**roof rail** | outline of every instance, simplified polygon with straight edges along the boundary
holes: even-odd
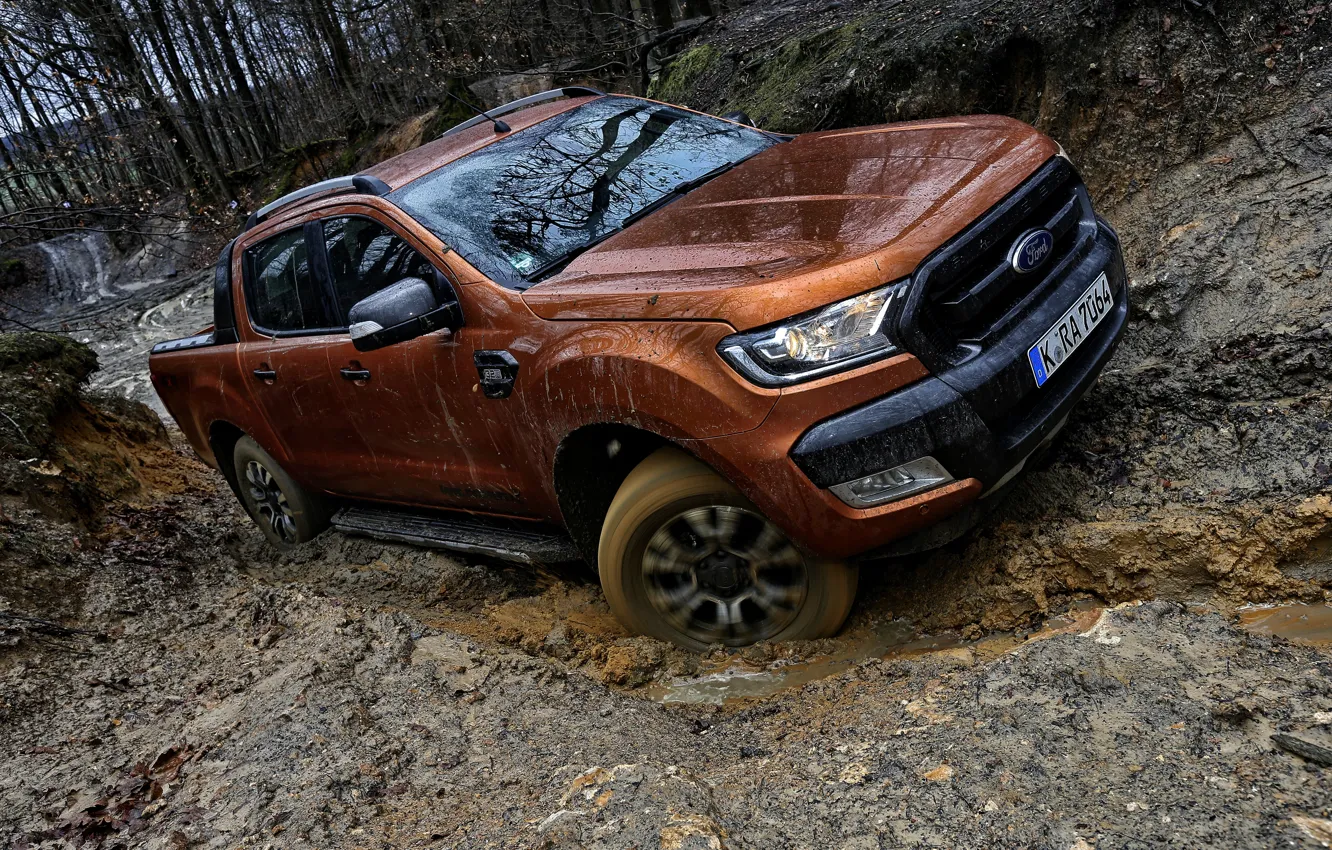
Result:
[[[245,230],[252,229],[280,209],[314,195],[329,192],[355,192],[377,196],[385,196],[391,191],[391,187],[379,178],[367,175],[351,175],[325,180],[289,193],[251,213],[246,222]]]
[[[542,103],[563,97],[604,96],[605,92],[591,87],[583,86],[569,86],[558,89],[550,90],[524,97],[491,110],[487,110],[485,115],[478,115],[455,126],[443,133],[440,139],[483,123],[487,123],[496,118]]]

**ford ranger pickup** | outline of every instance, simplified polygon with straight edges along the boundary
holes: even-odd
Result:
[[[269,541],[282,548],[303,544],[328,529],[526,563],[585,560],[597,568],[610,607],[627,628],[692,648],[833,635],[852,605],[861,561],[932,548],[964,532],[1058,431],[1109,360],[1127,322],[1127,285],[1119,244],[1059,145],[1030,127],[1002,116],[973,116],[783,136],[755,128],[740,112],[721,118],[650,100],[572,87],[528,97],[460,124],[440,138],[358,174],[305,187],[256,211],[215,265],[214,324],[194,337],[157,344],[149,360],[154,387],[200,458],[220,471]]]

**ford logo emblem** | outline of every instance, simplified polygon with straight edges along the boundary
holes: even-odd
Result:
[[[1054,236],[1046,229],[1036,229],[1024,233],[1013,245],[1009,254],[1009,264],[1017,274],[1027,274],[1040,268],[1050,256],[1054,245]]]

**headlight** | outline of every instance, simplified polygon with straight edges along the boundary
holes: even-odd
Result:
[[[719,343],[718,350],[728,362],[753,382],[763,386],[780,386],[847,369],[885,356],[897,350],[889,336],[892,320],[906,294],[907,282],[896,282],[766,328],[726,337]]]

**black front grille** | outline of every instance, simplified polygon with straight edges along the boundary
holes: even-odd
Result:
[[[899,328],[907,347],[934,370],[954,366],[973,358],[1029,310],[1049,284],[1063,276],[1069,266],[1090,248],[1096,233],[1095,217],[1085,187],[1067,160],[1056,156],[993,208],[925,260],[913,275],[910,295]],[[1010,249],[1025,232],[1040,228],[1048,230],[1055,236],[1052,252],[1039,270],[1025,275],[1014,272],[1008,261]]]

